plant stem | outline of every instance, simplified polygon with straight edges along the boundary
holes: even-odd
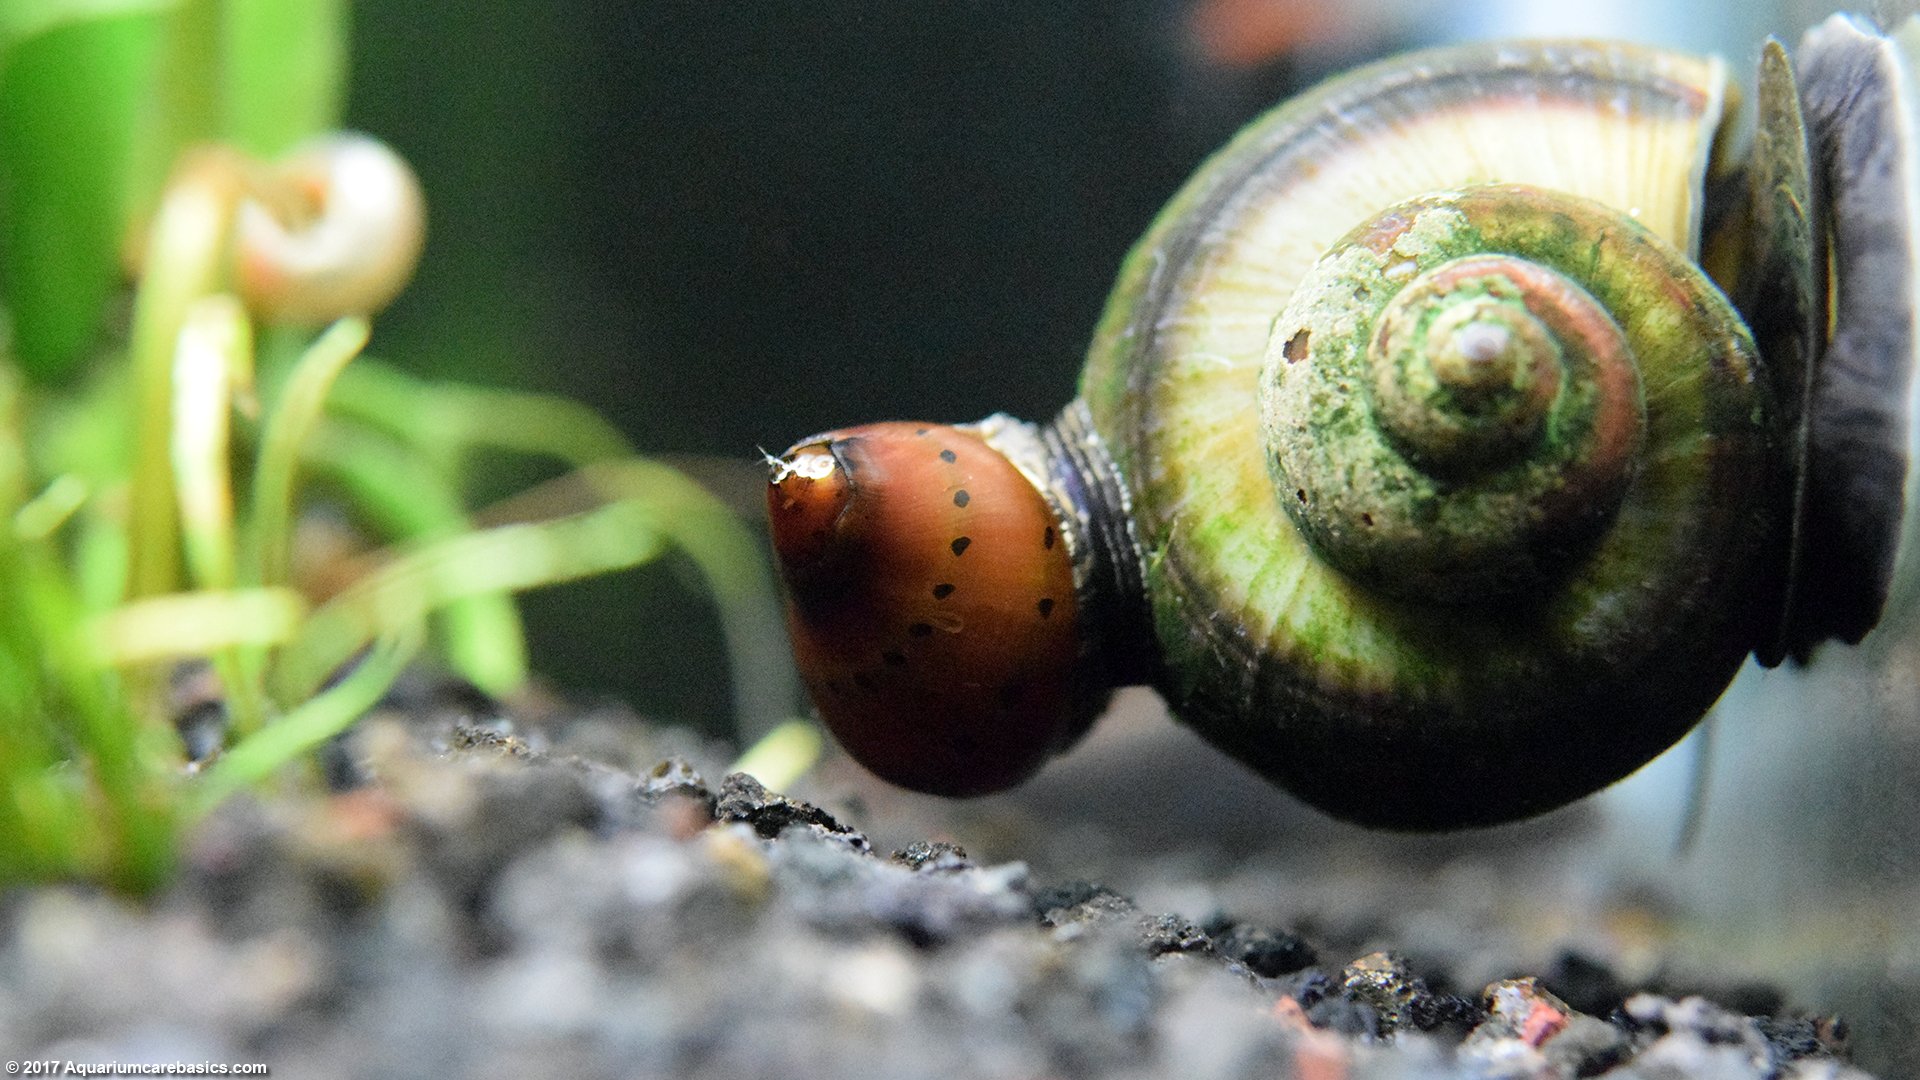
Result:
[[[239,166],[226,154],[209,151],[188,158],[169,185],[148,238],[144,273],[136,296],[130,350],[135,381],[136,439],[133,462],[128,595],[136,597],[157,595],[177,589],[180,579],[174,479],[170,455],[174,350],[192,301],[218,289],[229,244],[233,211],[240,192]]]

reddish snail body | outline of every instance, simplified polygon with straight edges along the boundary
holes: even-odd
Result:
[[[1153,684],[1181,719],[1282,786],[1336,815],[1383,828],[1445,828],[1499,822],[1551,809],[1622,777],[1674,742],[1704,714],[1750,653],[1770,663],[1868,632],[1884,605],[1906,509],[1914,344],[1913,171],[1871,167],[1869,146],[1910,146],[1914,121],[1901,103],[1908,40],[1838,16],[1803,44],[1804,87],[1777,43],[1762,60],[1759,135],[1744,157],[1729,152],[1725,65],[1711,58],[1592,43],[1503,43],[1430,51],[1356,72],[1280,106],[1223,148],[1178,194],[1130,255],[1095,334],[1078,399],[1044,427],[995,416],[977,425],[877,424],[809,438],[774,462],[768,503],[797,657],[824,720],[853,755],[887,780],[948,795],[1011,787],[1080,735],[1114,685]]]
[[[877,775],[903,786],[946,795],[975,795],[1017,784],[1078,733],[1056,719],[1073,711],[1079,638],[1073,571],[1049,506],[1005,458],[975,433],[943,425],[885,423],[821,436],[787,452],[768,490],[777,555],[786,574],[798,666],[812,694],[844,729],[875,732],[863,742],[862,762]],[[888,739],[900,716],[916,718],[909,738]]]

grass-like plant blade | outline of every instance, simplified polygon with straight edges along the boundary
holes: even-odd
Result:
[[[254,579],[261,585],[283,584],[288,579],[296,476],[302,449],[322,411],[337,376],[365,345],[371,328],[364,318],[350,318],[335,323],[306,350],[283,386],[274,409],[264,423],[254,481],[251,516],[255,534]]]
[[[736,714],[743,742],[754,742],[792,713],[799,687],[786,647],[784,625],[764,550],[742,523],[705,490],[669,466],[633,457],[623,436],[594,411],[574,401],[537,394],[425,382],[369,360],[343,374],[329,403],[330,411],[367,422],[420,446],[423,452],[452,466],[475,447],[549,456],[583,470],[578,478],[600,492],[602,499],[629,499],[658,510],[655,526],[688,554],[708,583],[718,606],[728,647]]]
[[[230,469],[231,419],[235,396],[251,378],[251,331],[243,307],[229,294],[215,294],[196,301],[188,310],[176,346],[172,383],[171,457],[188,569],[196,588],[214,590],[233,588],[236,582],[237,550]]]
[[[116,678],[89,661],[81,606],[48,537],[22,538],[17,517],[30,489],[28,458],[22,438],[20,370],[0,362],[0,597],[0,798],[6,805],[0,812],[0,874],[9,879],[87,876],[133,890],[147,889],[162,879],[172,863],[172,809],[157,789],[164,781],[143,751],[140,728],[118,691]]]
[[[89,492],[87,484],[74,474],[62,474],[54,479],[46,489],[20,507],[14,517],[16,532],[20,538],[29,541],[43,541],[74,516],[87,499]]]
[[[130,357],[135,385],[135,442],[131,498],[129,596],[142,597],[174,591],[180,582],[179,546],[176,534],[175,482],[171,468],[173,356],[181,327],[193,302],[219,288],[240,178],[232,165],[205,154],[187,159],[170,184],[148,236],[143,277],[135,301]]]
[[[627,499],[581,513],[536,523],[517,523],[472,531],[414,546],[315,611],[296,640],[283,652],[276,676],[276,695],[281,701],[299,700],[319,686],[370,640],[416,621],[455,599],[517,591],[638,565],[657,556],[664,549],[661,534],[653,528],[648,511],[637,500]]]
[[[728,773],[744,772],[754,776],[770,790],[785,790],[815,765],[824,747],[824,735],[814,722],[795,718],[779,723],[753,744],[728,767]]]
[[[15,47],[40,36],[68,27],[106,20],[165,11],[175,6],[179,0],[8,0],[0,9],[0,64],[4,64],[9,54]]]
[[[345,493],[350,504],[380,534],[400,543],[420,543],[462,534],[473,527],[450,478],[430,466],[407,446],[343,424],[326,424],[316,429],[300,448],[307,465]],[[452,668],[487,693],[501,695],[520,688],[529,674],[523,626],[516,606],[506,591],[475,591],[450,600],[437,611],[441,653]],[[299,699],[278,699],[289,706]]]
[[[369,358],[342,375],[328,404],[329,412],[361,422],[416,445],[449,470],[458,468],[467,454],[480,447],[550,457],[575,467],[634,455],[629,441],[596,410],[569,399],[543,394],[423,380]]]
[[[177,0],[161,24],[158,61],[149,91],[152,105],[140,129],[140,169],[161,175],[189,148],[217,141],[220,135],[223,58],[221,54],[220,28],[222,0]]]
[[[221,32],[223,136],[243,150],[264,158],[274,158],[306,138],[338,126],[345,96],[348,10],[346,0],[224,0]]]
[[[727,647],[735,713],[742,743],[753,743],[792,715],[800,692],[786,637],[785,624],[767,553],[736,516],[701,486],[671,467],[644,458],[598,464],[579,471],[581,478],[604,498],[630,501],[641,507],[650,526],[687,554],[701,573],[718,608]]]
[[[172,459],[187,566],[193,585],[200,590],[230,590],[237,584],[238,552],[230,462],[231,419],[239,398],[251,395],[253,356],[250,322],[238,299],[222,292],[201,298],[189,307],[176,347],[173,378]],[[242,735],[258,730],[267,717],[263,683],[264,655],[260,649],[235,644],[209,654],[224,687],[233,729]]]
[[[86,623],[84,637],[89,663],[95,667],[119,667],[208,656],[228,647],[271,647],[290,641],[308,609],[300,594],[288,588],[245,588],[213,592],[183,592],[131,601],[96,616]]]
[[[249,736],[227,751],[207,770],[192,797],[188,817],[197,817],[240,788],[259,782],[284,765],[345,730],[376,705],[418,649],[424,635],[418,622],[397,624],[380,636],[359,663],[329,688],[313,696],[269,726]]]
[[[41,649],[48,682],[46,705],[72,740],[67,749],[84,784],[78,820],[71,824],[79,833],[85,865],[67,869],[140,893],[158,885],[170,873],[173,859],[174,806],[167,794],[167,765],[176,758],[150,737],[170,738],[172,733],[144,727],[123,695],[119,679],[96,665],[81,627],[85,618],[52,551],[45,545],[26,546],[21,594],[10,597],[44,633]]]

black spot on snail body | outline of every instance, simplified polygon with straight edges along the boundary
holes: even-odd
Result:
[[[971,794],[1012,785],[1078,737],[1114,685],[1152,684],[1184,722],[1279,785],[1336,815],[1383,828],[1448,828],[1505,821],[1557,807],[1622,777],[1681,737],[1752,653],[1770,662],[1867,633],[1884,605],[1903,509],[1915,317],[1910,238],[1912,179],[1874,166],[1877,141],[1910,139],[1914,125],[1885,89],[1905,56],[1869,27],[1849,22],[1814,34],[1804,95],[1779,49],[1768,53],[1752,182],[1704,188],[1700,177],[1739,172],[1719,161],[1730,79],[1719,61],[1630,46],[1512,42],[1437,50],[1363,69],[1284,104],[1240,134],[1189,182],[1128,256],[1094,337],[1076,401],[1038,428],[1002,417],[940,431],[940,454],[892,452],[895,424],[851,429],[801,443],[775,466],[769,501],[802,672],[829,690],[905,639],[912,649],[864,699],[816,695],[823,717],[853,754],[882,776],[920,790]],[[1703,221],[1732,293],[1760,334],[1700,267]],[[1817,286],[1833,236],[1834,329],[1828,336]],[[942,708],[919,710],[914,686],[942,688]],[[1808,144],[1820,148],[1818,182],[1801,182]]]

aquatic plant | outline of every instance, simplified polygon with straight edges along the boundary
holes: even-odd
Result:
[[[673,549],[689,557],[721,613],[743,731],[764,732],[792,707],[777,612],[757,542],[724,506],[677,471],[637,456],[625,438],[585,406],[544,395],[427,381],[362,356],[374,313],[409,279],[421,245],[423,202],[405,161],[373,139],[338,132],[346,61],[344,0],[24,0],[0,8],[0,882],[80,877],[139,892],[166,880],[181,829],[236,790],[270,780],[368,711],[423,649],[486,693],[510,694],[528,680],[528,657],[512,592],[646,563]],[[344,582],[295,574],[300,509],[320,492],[387,549],[350,560]],[[550,458],[565,474],[482,515],[464,505],[468,478],[502,453]],[[217,744],[190,755],[175,729],[178,675],[203,665],[218,682],[212,700],[226,715]]]

